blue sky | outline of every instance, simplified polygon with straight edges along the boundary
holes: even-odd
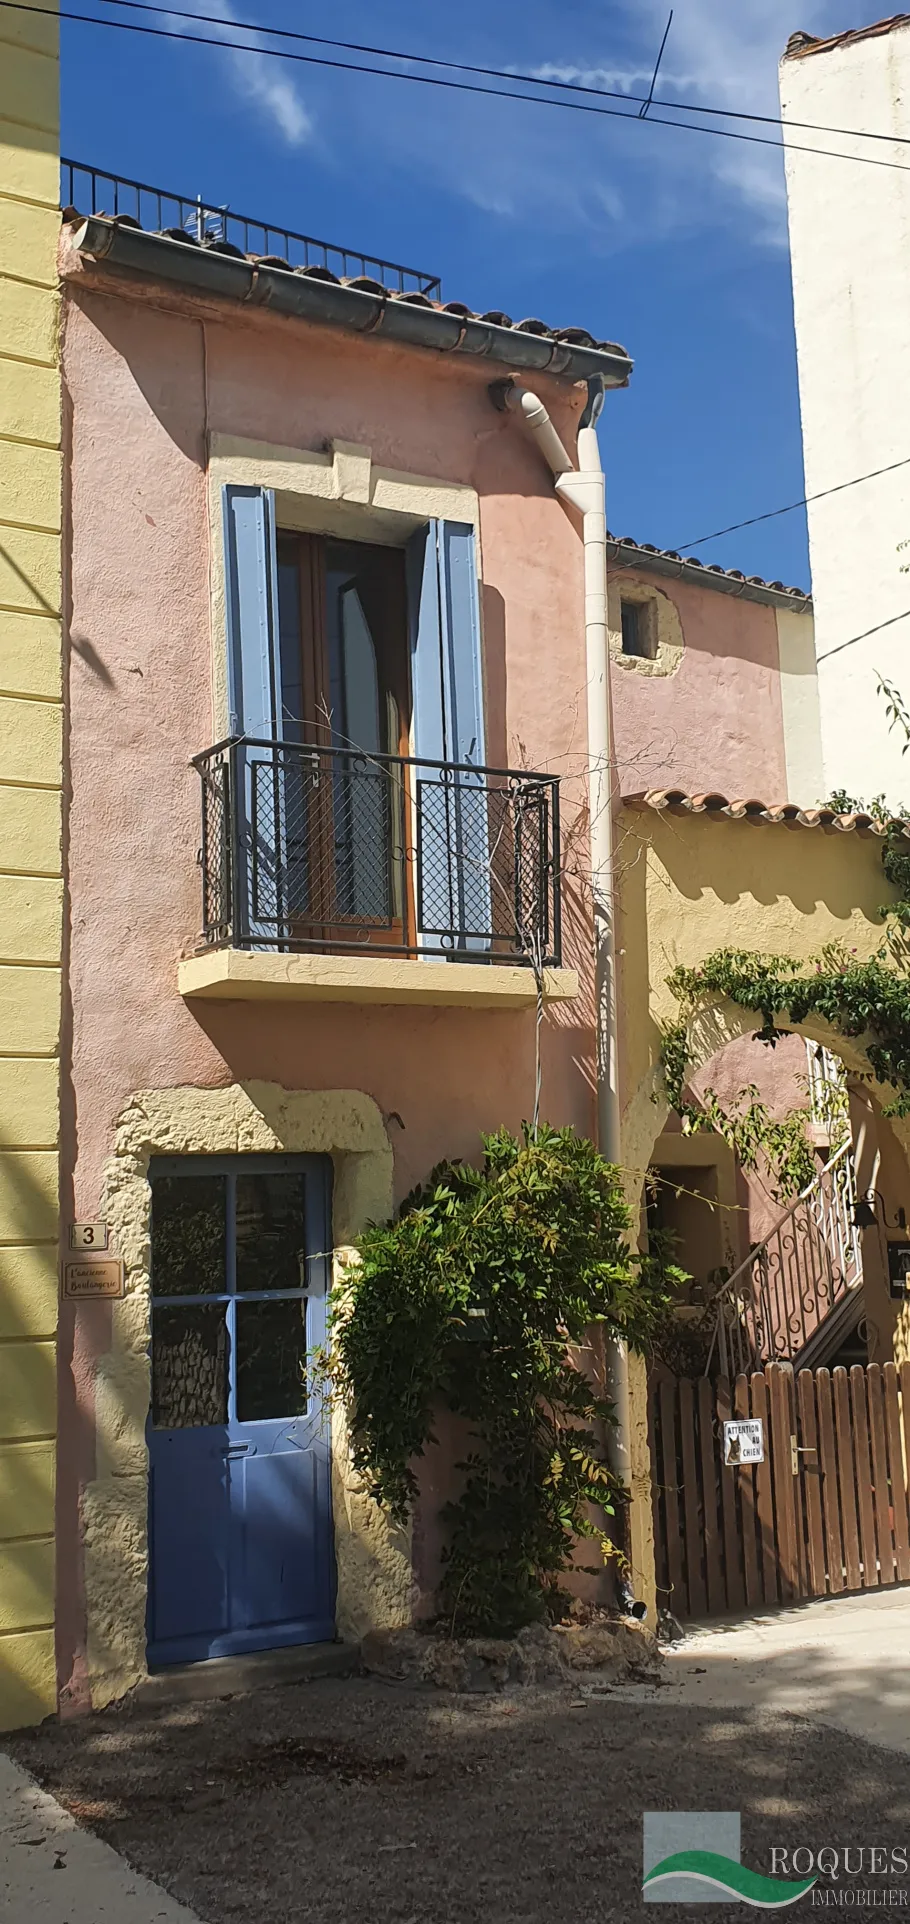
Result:
[[[626,346],[636,362],[630,389],[609,398],[602,429],[612,531],[670,547],[797,498],[803,488],[782,167],[776,152],[672,129],[561,112],[63,22],[63,152],[100,166],[440,273],[445,296],[561,325],[578,324]],[[412,0],[340,0],[330,9],[272,0],[167,0],[203,12],[500,67],[516,67],[645,92],[667,14],[667,0],[464,0],[457,9],[428,9]],[[668,96],[759,112],[776,112],[777,59],[791,31],[834,32],[878,18],[881,7],[863,0],[677,0],[658,89]],[[798,512],[698,548],[700,557],[801,585],[809,583],[804,516]]]

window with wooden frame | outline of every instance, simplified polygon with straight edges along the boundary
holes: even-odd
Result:
[[[282,740],[314,749],[314,757],[289,756],[285,777],[285,844],[292,912],[320,939],[341,939],[349,921],[378,942],[402,941],[406,860],[405,769],[386,758],[409,755],[410,705],[405,557],[401,550],[310,534],[279,533],[276,539]]]

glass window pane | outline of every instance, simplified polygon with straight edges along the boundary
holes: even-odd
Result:
[[[306,1298],[237,1303],[237,1346],[236,1365],[237,1417],[240,1422],[287,1418],[304,1414],[307,1407],[306,1368]]]
[[[224,1425],[227,1420],[228,1341],[224,1305],[205,1304],[153,1309],[152,1342],[152,1418],[155,1429],[170,1429]]]
[[[302,1171],[291,1174],[238,1175],[236,1186],[236,1286],[238,1291],[265,1291],[305,1288],[305,1181]]]
[[[152,1178],[152,1295],[208,1295],[226,1292],[226,1178],[222,1175],[196,1175]]]

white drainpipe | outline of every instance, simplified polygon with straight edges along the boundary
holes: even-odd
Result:
[[[589,396],[577,437],[578,467],[574,468],[541,400],[518,382],[511,380],[492,384],[491,399],[500,410],[519,411],[555,478],[555,489],[562,501],[582,514],[584,551],[589,809],[596,979],[597,1115],[599,1149],[608,1162],[620,1163],[620,1113],[618,1079],[614,908],[613,765],[609,646],[607,615],[605,484],[595,423],[603,403],[603,387],[597,380],[589,382]],[[619,1341],[607,1345],[607,1390],[615,1406],[617,1422],[611,1433],[612,1465],[628,1487],[631,1481],[629,1384],[627,1347]]]

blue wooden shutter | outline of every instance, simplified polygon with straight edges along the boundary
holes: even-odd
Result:
[[[432,520],[408,545],[408,581],[411,616],[411,666],[415,757],[481,767],[485,760],[482,654],[474,527],[470,524]],[[465,769],[446,780],[440,771],[419,767],[415,772],[416,839],[418,854],[418,939],[422,948],[437,949],[449,935],[460,952],[488,950],[491,909],[487,796],[482,776],[473,777]]]
[[[226,484],[223,490],[223,503],[230,732],[270,738],[280,733],[281,701],[281,677],[278,632],[277,557],[274,491]]]
[[[282,708],[278,615],[275,500],[273,491],[228,484],[223,489],[223,507],[229,720],[230,734],[269,740],[280,739]],[[244,747],[237,751],[236,772],[237,850],[234,915],[235,940],[258,943],[279,938],[285,925],[286,867],[280,856],[286,838],[283,823],[286,807],[284,772],[263,749]]]

